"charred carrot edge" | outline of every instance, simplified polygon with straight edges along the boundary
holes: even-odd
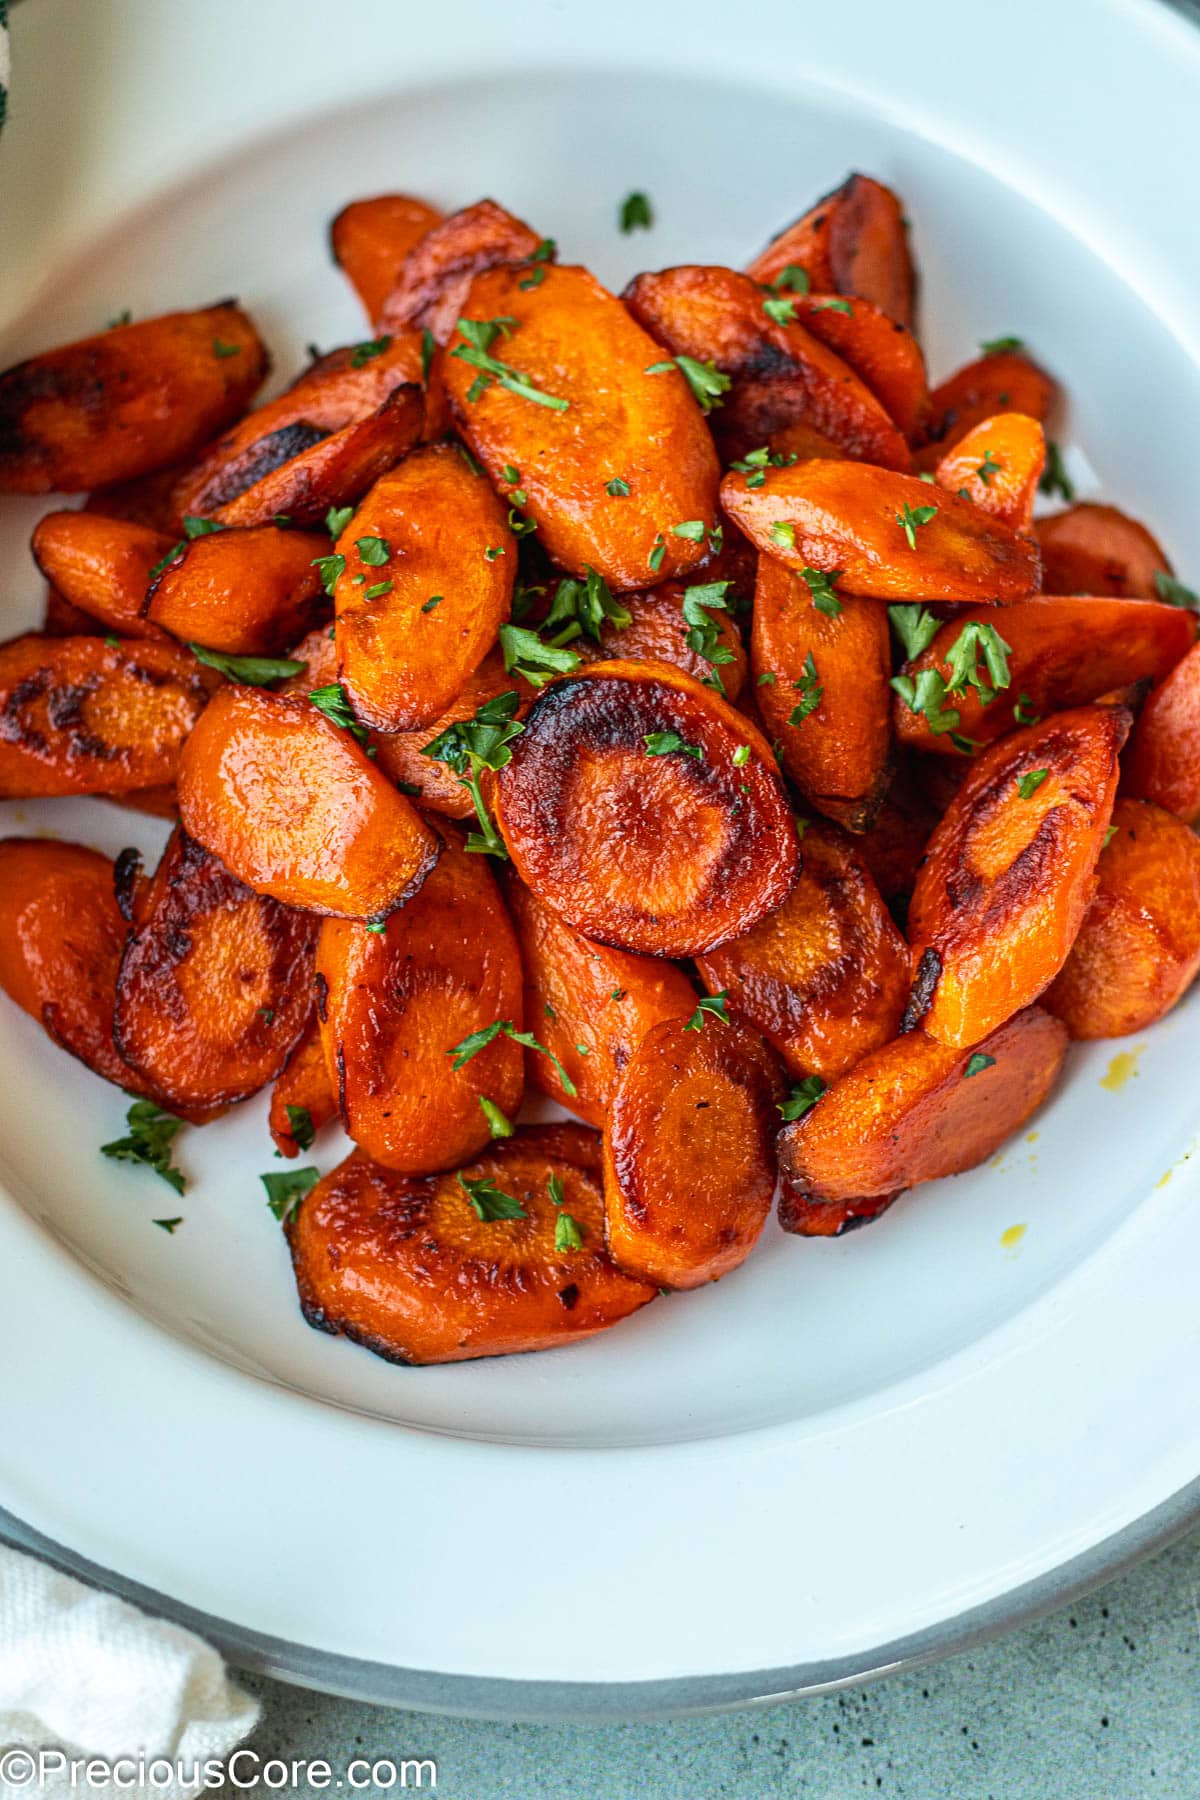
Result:
[[[453,332],[474,276],[486,270],[507,263],[527,264],[544,248],[547,260],[553,260],[553,245],[544,245],[530,226],[487,198],[444,219],[413,245],[401,264],[395,284],[381,302],[377,322],[387,330],[414,328],[430,331],[438,343],[444,344]]]
[[[806,271],[812,289],[861,295],[901,324],[911,327],[915,281],[902,205],[893,191],[873,178],[855,173],[776,237],[748,268],[754,280],[771,285],[788,266],[799,266]]]
[[[368,319],[375,323],[388,296],[393,290],[405,259],[417,243],[444,218],[438,210],[421,200],[405,194],[390,193],[350,203],[335,216],[330,225],[330,248],[333,261],[342,269],[359,297]]]

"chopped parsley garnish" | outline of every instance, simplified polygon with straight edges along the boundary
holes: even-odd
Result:
[[[493,1139],[507,1139],[514,1135],[515,1127],[500,1107],[490,1099],[481,1095],[478,1100]]]
[[[711,1015],[724,1024],[728,1024],[728,990],[720,990],[716,995],[702,997],[699,1001],[695,1011],[684,1027],[685,1030],[701,1031],[705,1023],[705,1015]]]
[[[116,316],[107,321],[106,329],[110,331],[128,325],[132,322],[132,314],[129,309],[125,309]]]
[[[364,589],[364,599],[369,600],[377,599],[392,590],[393,582],[391,578],[387,578]]]
[[[317,568],[326,594],[332,597],[337,582],[347,568],[345,555],[335,552],[313,560],[312,565]]]
[[[631,623],[631,614],[612,594],[606,582],[591,565],[585,565],[585,580],[568,577],[559,580],[550,609],[541,627],[542,635],[557,645],[567,642],[582,632],[596,642],[600,641],[602,627],[607,623],[615,630],[622,630]]]
[[[422,332],[421,339],[420,362],[422,381],[423,385],[428,386],[429,377],[436,352],[436,341],[431,330],[425,328]]]
[[[975,1052],[970,1056],[964,1071],[964,1078],[970,1078],[995,1065],[996,1059],[981,1052]]]
[[[522,291],[532,290],[540,286],[545,277],[545,266],[547,262],[552,261],[556,253],[556,242],[552,237],[541,241],[528,260],[530,266],[528,275],[518,285]]]
[[[776,683],[776,676],[774,671],[764,671],[758,676],[756,686],[774,686]]]
[[[186,537],[173,545],[171,549],[149,572],[148,581],[154,581],[187,547],[188,543],[199,537],[222,531],[227,528],[221,523],[192,515],[184,515],[182,523]]]
[[[705,526],[703,520],[689,520],[678,523],[672,527],[672,535],[694,542],[702,542],[705,534]]]
[[[647,194],[639,191],[633,191],[626,196],[620,204],[618,215],[619,227],[622,233],[628,234],[636,229],[649,230],[653,223],[653,210]]]
[[[606,493],[611,497],[627,497],[630,493],[630,483],[620,476],[611,478],[606,484]]]
[[[1048,768],[1040,768],[1026,773],[1018,779],[1017,786],[1020,798],[1027,799],[1031,797],[1048,778],[1049,772]]]
[[[171,1236],[184,1221],[183,1216],[176,1216],[172,1218],[158,1218],[151,1221],[157,1226],[165,1231]]]
[[[433,611],[436,607],[442,603],[444,596],[438,594],[430,597],[422,606],[420,610],[423,614],[427,614]]]
[[[1010,352],[1018,352],[1024,350],[1024,342],[1020,337],[1013,335],[1005,335],[992,339],[980,341],[979,350],[987,356]]]
[[[774,521],[770,527],[770,537],[782,547],[789,550],[795,550],[795,525],[785,521]]]
[[[713,361],[701,361],[684,354],[650,365],[644,370],[648,374],[659,374],[678,368],[683,374],[695,399],[706,414],[722,404],[722,397],[731,387],[731,377],[717,369]]]
[[[731,468],[746,475],[746,488],[751,489],[761,488],[765,482],[765,473],[768,466],[780,468],[793,465],[798,459],[796,452],[773,451],[766,445],[747,453],[745,458],[730,464]]]
[[[669,730],[644,734],[647,756],[660,756],[678,753],[691,757],[699,761],[705,760],[702,746],[689,744],[675,731]]]
[[[354,515],[355,508],[350,505],[340,507],[331,507],[327,512],[325,519],[325,526],[330,535],[336,539],[345,529]]]
[[[480,776],[484,768],[500,770],[512,760],[509,745],[525,728],[514,716],[520,703],[519,691],[511,690],[483,703],[471,719],[454,723],[421,749],[422,754],[449,767],[471,794],[480,831],[468,835],[466,850],[507,858],[507,852],[495,824],[487,810],[480,787]]]
[[[481,1222],[490,1222],[523,1219],[528,1216],[517,1199],[496,1186],[488,1177],[471,1178],[460,1172],[457,1178],[466,1195],[468,1202]]]
[[[451,355],[480,371],[467,393],[468,402],[474,402],[495,380],[509,392],[552,410],[566,411],[569,404],[565,399],[547,394],[533,386],[522,372],[490,355],[490,346],[498,335],[509,336],[516,320],[508,316],[485,320],[458,319],[458,330],[466,341],[456,346]]]
[[[806,295],[810,290],[810,279],[807,271],[801,266],[789,263],[772,281],[769,286],[775,292],[789,291]]]
[[[310,1148],[315,1138],[315,1129],[309,1108],[288,1104],[285,1109],[290,1134],[299,1149],[303,1151]]]
[[[561,1254],[580,1250],[583,1246],[584,1230],[570,1214],[560,1212],[555,1219],[555,1251]]]
[[[987,449],[981,462],[976,469],[977,474],[985,486],[990,486],[994,475],[1001,472],[1003,465],[994,456],[991,450]]]
[[[665,555],[666,543],[660,531],[656,537],[648,558],[648,565],[652,571],[657,573],[661,568]]]
[[[982,705],[987,706],[994,700],[997,691],[1009,687],[1011,679],[1008,660],[1011,648],[991,624],[972,621],[965,625],[947,654],[946,692],[950,694],[964,694],[968,686],[975,688]],[[979,664],[982,659],[987,679],[979,673]]]
[[[842,298],[826,299],[816,304],[814,310],[821,311],[827,311],[832,310],[853,318],[853,308],[849,301]]]
[[[956,709],[943,706],[947,691],[945,680],[938,670],[927,668],[917,672],[916,676],[897,675],[891,679],[890,685],[914,714],[923,715],[933,735],[954,734],[960,723],[960,714]]]
[[[1068,504],[1075,499],[1075,487],[1067,475],[1059,444],[1053,440],[1048,440],[1046,447],[1046,460],[1044,469],[1038,483],[1039,491],[1048,496],[1060,495]]]
[[[795,301],[783,295],[768,294],[764,296],[762,303],[763,310],[773,323],[785,325],[795,322]]]
[[[817,709],[823,699],[823,688],[818,679],[815,662],[811,650],[806,655],[801,676],[792,686],[802,694],[801,702],[790,713],[788,725],[798,726]]]
[[[538,530],[537,522],[525,516],[514,507],[510,507],[507,517],[507,521],[509,528],[518,540]],[[522,502],[528,498],[523,490],[516,490],[512,497],[517,498],[518,493]]]
[[[101,1146],[101,1154],[112,1159],[142,1164],[150,1168],[180,1195],[186,1191],[186,1178],[173,1162],[172,1144],[185,1121],[164,1111],[150,1100],[137,1100],[129,1107],[126,1114],[127,1136]]]
[[[888,607],[889,620],[901,640],[908,660],[914,660],[927,648],[939,631],[942,622],[925,607],[917,604],[895,604]]]
[[[354,347],[350,360],[350,367],[355,370],[387,351],[393,341],[390,335],[382,335],[378,339],[361,342]]]
[[[484,552],[485,560],[491,563],[496,561],[505,554],[505,550],[503,546],[487,547]]]
[[[1156,570],[1154,576],[1154,584],[1156,593],[1159,599],[1168,604],[1200,611],[1200,596],[1176,578],[1163,570]]]
[[[1033,703],[1031,698],[1026,692],[1021,692],[1013,706],[1013,716],[1015,723],[1021,726],[1029,726],[1039,722],[1041,715],[1032,710]]]
[[[213,668],[235,682],[250,686],[261,686],[300,673],[307,665],[300,660],[254,656],[235,656],[211,650],[191,642],[188,647],[202,664]]]
[[[356,540],[356,546],[362,562],[369,566],[382,566],[390,562],[391,550],[388,540],[378,536],[365,536]]]
[[[813,606],[820,612],[829,617],[839,617],[843,609],[841,600],[834,591],[834,584],[842,573],[841,569],[823,572],[807,567],[800,571],[801,578],[809,589]]]
[[[491,1024],[472,1033],[448,1050],[447,1054],[455,1058],[451,1068],[457,1071],[501,1035],[526,1048],[546,1056],[556,1068],[564,1093],[571,1098],[577,1097],[577,1089],[558,1058],[528,1032],[518,1031],[512,1020],[496,1020]]]
[[[1107,849],[1113,838],[1117,833],[1118,829],[1115,825],[1111,825],[1107,828],[1103,842],[1102,849]]]
[[[267,1193],[267,1204],[274,1217],[282,1224],[287,1224],[294,1215],[300,1204],[320,1179],[319,1172],[315,1167],[309,1166],[297,1170],[272,1172],[259,1176]]]
[[[732,583],[724,581],[689,587],[685,592],[682,607],[683,618],[688,629],[685,635],[685,645],[713,667],[713,675],[705,680],[720,692],[725,692],[718,668],[734,661],[734,652],[721,641],[721,626],[712,616],[712,610],[728,610],[726,594]]]
[[[826,1090],[826,1081],[815,1075],[803,1079],[792,1087],[787,1099],[777,1107],[779,1112],[784,1121],[791,1122],[802,1117],[811,1109]]]
[[[317,709],[336,726],[346,730],[360,743],[365,743],[369,734],[368,729],[357,721],[350,706],[349,699],[341,683],[333,683],[309,692],[308,698]]]
[[[242,346],[226,343],[218,339],[213,339],[212,346],[214,355],[219,359],[225,359],[240,354]]]
[[[571,673],[579,667],[580,659],[577,653],[566,647],[544,642],[535,631],[511,624],[500,625],[498,635],[506,672],[518,675],[537,688],[543,686],[555,675]]]
[[[751,748],[749,744],[740,744],[735,749],[732,760],[735,767],[744,767],[749,761],[751,753]]]
[[[916,550],[916,530],[926,525],[937,515],[938,507],[931,505],[923,505],[914,509],[905,501],[902,512],[895,514],[895,521],[903,531],[910,549]]]

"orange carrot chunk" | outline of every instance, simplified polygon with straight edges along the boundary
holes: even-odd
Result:
[[[269,656],[277,654],[303,634],[323,605],[323,589],[316,560],[327,552],[327,540],[314,533],[286,530],[272,524],[242,530],[211,532],[185,542],[151,582],[142,600],[146,617],[176,637],[222,653],[238,656]]]
[[[59,511],[44,515],[35,529],[31,542],[33,557],[59,597],[81,613],[84,622],[70,633],[94,631],[96,620],[115,633],[129,637],[162,639],[162,630],[141,616],[152,571],[171,553],[174,540],[151,528],[85,511]]]
[[[1145,526],[1114,507],[1082,501],[1057,514],[1038,520],[1035,530],[1042,551],[1044,592],[1059,595],[1104,595],[1116,597],[1159,597],[1156,577],[1171,574],[1171,564],[1158,541]]]
[[[274,1081],[270,1102],[269,1125],[272,1138],[280,1155],[289,1159],[308,1149],[317,1133],[338,1115],[337,1098],[329,1078],[315,1010],[311,1010],[308,1022],[283,1069]]]
[[[966,433],[939,460],[936,470],[937,485],[972,501],[984,511],[1019,532],[1031,530],[1034,504],[1046,457],[1045,436],[1040,421],[1012,411],[986,419]]]
[[[412,246],[398,270],[396,282],[379,307],[379,324],[384,330],[428,329],[439,344],[446,343],[454,331],[474,275],[503,264],[525,264],[524,277],[530,279],[530,268],[553,258],[553,245],[543,242],[531,228],[495,202],[485,199],[440,221]]]
[[[926,442],[916,457],[919,468],[933,470],[940,460],[980,423],[998,414],[1021,413],[1045,425],[1059,393],[1053,379],[1021,351],[997,350],[961,368],[931,392],[925,432]]]
[[[893,191],[870,176],[854,173],[840,187],[823,197],[812,209],[777,235],[750,266],[749,273],[758,282],[771,285],[791,266],[805,270],[812,290],[857,295],[873,303],[890,318],[911,327],[915,280],[902,204]]]
[[[1194,645],[1148,696],[1138,716],[1123,764],[1122,788],[1132,795],[1156,803],[1191,826],[1200,821],[1200,645]]]
[[[393,291],[407,255],[424,236],[442,221],[443,215],[425,202],[405,194],[390,193],[350,203],[339,212],[330,225],[330,246],[334,262],[342,269],[359,297],[369,320],[376,322],[387,296]]]

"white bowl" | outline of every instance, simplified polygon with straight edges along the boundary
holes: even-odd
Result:
[[[285,1248],[256,1176],[273,1165],[262,1100],[179,1144],[194,1183],[181,1205],[151,1175],[101,1160],[96,1147],[118,1133],[125,1104],[7,1003],[0,1007],[0,1352],[0,1498],[12,1530],[206,1625],[239,1656],[311,1683],[422,1706],[524,1717],[686,1709],[828,1684],[961,1642],[1068,1591],[1195,1514],[1200,1450],[1190,1398],[1200,1372],[1192,1057],[1200,1058],[1200,995],[1140,1040],[1074,1050],[1062,1089],[1029,1130],[977,1173],[918,1190],[869,1229],[832,1243],[787,1239],[773,1225],[748,1265],[706,1293],[665,1299],[602,1340],[542,1356],[406,1371],[306,1328],[298,1313]],[[450,207],[494,193],[608,281],[679,261],[740,261],[854,166],[894,183],[912,215],[921,268],[924,339],[936,377],[1003,332],[1022,334],[1071,396],[1062,434],[1081,485],[1149,519],[1186,574],[1200,568],[1192,450],[1200,404],[1200,259],[1190,194],[1200,35],[1154,0],[1011,0],[1000,16],[936,0],[914,13],[885,0],[806,8],[765,0],[735,18],[716,0],[666,7],[460,4],[432,17],[371,0],[210,0],[204,9],[31,0],[16,11],[13,113],[0,149],[0,365],[106,322],[238,294],[261,323],[285,377],[313,339],[325,347],[365,335],[355,300],[325,250],[326,222],[348,198],[399,186]],[[157,849],[165,829],[97,801],[0,806],[0,828]],[[42,592],[26,544],[44,501],[0,505],[0,585],[9,630],[34,622]],[[615,207],[636,186],[652,194],[655,230],[621,237]],[[1125,1084],[1103,1081],[1117,1052],[1135,1057]],[[150,1224],[163,1211],[186,1215],[173,1238]]]

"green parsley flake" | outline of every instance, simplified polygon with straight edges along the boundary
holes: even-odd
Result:
[[[903,531],[911,550],[916,550],[916,530],[926,525],[937,515],[938,507],[931,505],[922,505],[914,509],[905,501],[902,512],[895,514],[895,521]]]
[[[1029,800],[1048,778],[1049,771],[1046,767],[1025,773],[1018,779],[1017,786],[1020,798]]]
[[[309,1108],[288,1104],[285,1109],[290,1134],[300,1151],[307,1151],[311,1146],[315,1137],[315,1129]]]
[[[196,643],[190,643],[189,647],[199,662],[215,669],[230,679],[243,685],[260,686],[298,674],[307,666],[300,660],[249,656],[235,656],[210,650]]]
[[[612,497],[627,497],[630,493],[630,484],[622,477],[617,476],[609,480],[606,485],[606,493]]]
[[[315,1167],[309,1166],[297,1170],[273,1172],[261,1175],[260,1179],[266,1191],[268,1207],[280,1224],[286,1225],[292,1218],[303,1200],[320,1179],[319,1172]]]
[[[827,1083],[818,1076],[809,1076],[793,1086],[787,1099],[778,1106],[779,1113],[786,1122],[792,1122],[802,1117],[814,1106],[826,1089]]]
[[[979,342],[979,349],[986,356],[996,355],[1008,352],[1018,352],[1024,350],[1024,342],[1019,336],[1007,335]]]
[[[556,1056],[529,1033],[517,1030],[512,1020],[498,1020],[472,1033],[448,1050],[447,1054],[455,1058],[452,1067],[456,1072],[482,1050],[503,1035],[512,1041],[547,1057],[556,1068],[564,1093],[570,1098],[577,1097],[577,1088]]]
[[[350,367],[356,371],[367,362],[383,354],[390,347],[392,340],[391,335],[383,335],[377,339],[361,342],[355,346],[351,354]]]
[[[823,688],[818,679],[814,658],[810,650],[806,656],[801,677],[792,686],[802,694],[802,699],[789,716],[788,722],[789,726],[798,726],[814,712],[821,703],[823,696]]]
[[[809,589],[813,606],[824,615],[836,618],[843,612],[842,602],[834,591],[834,584],[843,572],[839,569],[825,573],[806,567],[800,571],[800,576]]]
[[[514,1135],[515,1127],[498,1105],[487,1097],[480,1095],[479,1102],[493,1139],[507,1139]]]
[[[702,746],[686,743],[677,732],[669,730],[645,734],[646,756],[659,756],[678,753],[691,757],[699,761],[705,760]]]
[[[1044,469],[1038,483],[1039,491],[1048,496],[1059,496],[1069,504],[1075,497],[1074,485],[1067,475],[1061,451],[1058,443],[1050,439],[1046,446],[1046,460]]]
[[[704,1027],[706,1015],[710,1015],[725,1024],[729,1024],[728,1009],[728,990],[720,990],[716,995],[701,997],[695,1011],[684,1027],[685,1030],[701,1031]]]
[[[653,226],[653,212],[650,200],[644,192],[634,191],[628,194],[620,204],[618,211],[619,230],[626,235],[637,229],[648,230]]]
[[[126,1114],[127,1136],[101,1146],[101,1154],[114,1160],[143,1164],[151,1169],[180,1195],[186,1191],[186,1178],[173,1162],[172,1144],[185,1121],[164,1111],[151,1101],[138,1099],[129,1107]]]
[[[517,1199],[498,1187],[488,1177],[472,1178],[460,1172],[457,1178],[467,1197],[468,1202],[481,1222],[490,1222],[523,1219],[528,1216]]]
[[[995,1065],[996,1059],[981,1052],[975,1052],[970,1056],[964,1071],[964,1078],[972,1077]]]

